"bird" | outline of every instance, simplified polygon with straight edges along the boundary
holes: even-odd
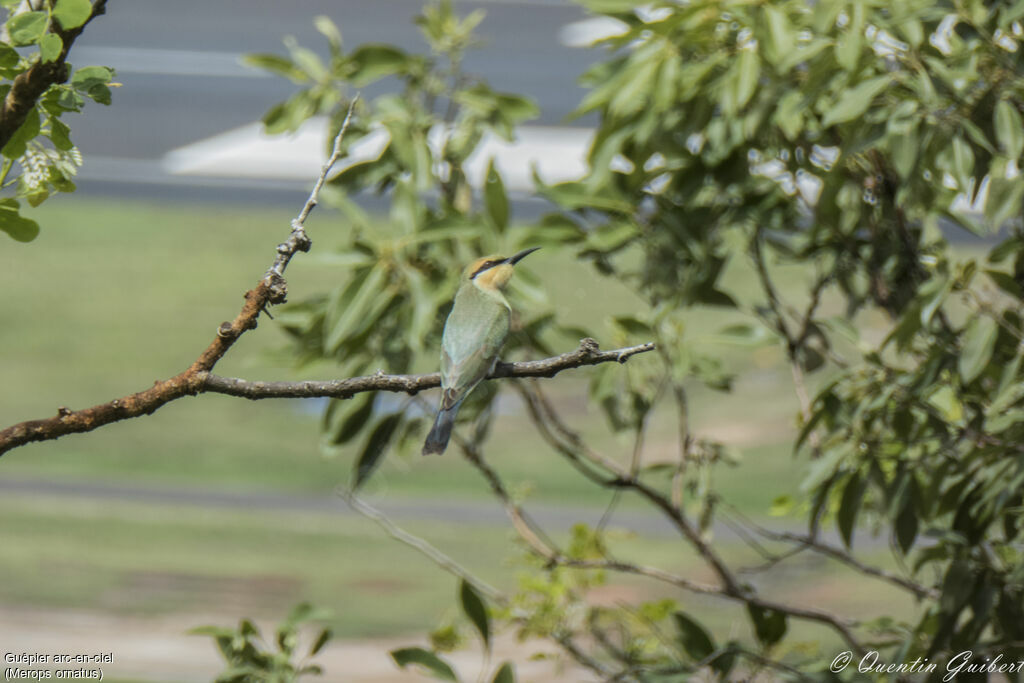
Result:
[[[440,357],[442,397],[434,423],[426,438],[422,451],[423,455],[443,453],[447,447],[458,410],[467,396],[493,369],[497,362],[499,353],[509,334],[511,309],[502,291],[511,279],[514,265],[540,247],[532,247],[507,258],[492,256],[477,259],[466,268],[451,311],[446,320],[443,332]]]

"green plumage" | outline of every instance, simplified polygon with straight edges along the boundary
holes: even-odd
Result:
[[[470,281],[463,284],[456,296],[452,310],[446,322],[442,340],[441,366],[442,386],[444,393],[442,408],[450,407],[464,398],[491,370],[509,334],[510,308],[503,295],[497,291],[484,291]]]
[[[523,250],[507,258],[497,257],[486,257],[476,260],[465,269],[463,282],[456,295],[452,309],[446,321],[442,339],[441,362],[441,376],[442,398],[434,424],[427,436],[422,451],[424,455],[443,453],[447,446],[459,407],[468,394],[490,373],[509,334],[511,313],[510,307],[501,290],[509,283],[515,264],[539,248],[535,247]]]
[[[485,290],[469,279],[458,289],[452,310],[447,319],[442,337],[441,370],[442,401],[434,426],[425,443],[423,454],[443,452],[447,444],[457,411],[463,400],[491,371],[508,336],[510,324],[510,307],[499,290]]]

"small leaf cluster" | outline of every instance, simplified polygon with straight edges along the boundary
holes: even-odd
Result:
[[[413,668],[436,679],[457,683],[461,680],[453,666],[439,654],[440,648],[435,644],[434,651],[419,647],[400,648],[389,652],[393,660],[401,669]],[[458,600],[464,615],[474,627],[479,635],[485,651],[484,666],[489,663],[492,644],[491,622],[488,605],[475,587],[463,578],[459,583]],[[490,674],[485,670],[475,679],[481,681],[488,680],[492,683],[516,683],[514,666],[509,662],[503,662]]]
[[[69,126],[61,120],[64,113],[81,111],[87,98],[106,105],[111,103],[112,69],[100,66],[72,67],[64,61],[69,51],[62,38],[64,32],[80,28],[91,16],[94,7],[89,0],[59,0],[43,3],[35,10],[15,0],[5,0],[0,3],[8,11],[0,47],[0,98],[9,98],[15,79],[29,71],[50,65],[55,69],[67,69],[67,74],[56,79],[32,105],[23,122],[0,149],[0,189],[8,189],[7,196],[0,198],[0,230],[19,242],[32,241],[40,233],[37,222],[20,214],[23,201],[35,208],[54,193],[75,191],[73,179],[82,163],[82,156],[71,140]]]
[[[310,659],[319,653],[334,635],[329,628],[320,628],[316,637],[304,655],[299,650],[300,632],[303,626],[325,621],[331,615],[306,603],[301,603],[295,607],[275,631],[273,644],[267,643],[256,625],[248,619],[242,619],[236,629],[213,626],[204,626],[191,629],[189,634],[213,637],[220,654],[225,661],[226,669],[215,679],[215,683],[292,683],[304,677],[323,674],[319,665],[309,663]]]

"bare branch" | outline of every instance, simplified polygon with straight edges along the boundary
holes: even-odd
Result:
[[[278,255],[265,277],[270,280],[282,277],[284,271],[293,255],[298,251],[308,252],[313,244],[306,234],[304,228],[306,220],[319,201],[319,194],[332,168],[341,155],[341,145],[350,124],[354,109],[360,98],[357,93],[350,102],[346,115],[333,143],[332,152],[321,168],[321,171],[307,200],[299,214],[291,223],[292,231],[288,239],[277,247]]]
[[[339,494],[353,510],[376,523],[392,538],[416,550],[427,557],[444,570],[465,581],[492,600],[504,602],[505,598],[500,591],[470,572],[449,556],[425,540],[407,532],[390,520],[386,515],[348,491],[343,491]]]
[[[783,613],[792,617],[824,624],[833,629],[858,654],[866,651],[852,631],[856,622],[823,610],[793,606],[763,598],[741,582],[716,551],[669,498],[630,473],[614,461],[599,455],[587,448],[580,435],[569,428],[537,387],[536,392],[545,419],[551,423],[554,429],[540,431],[550,443],[572,461],[585,459],[613,473],[617,478],[605,485],[624,487],[635,491],[661,511],[714,572],[720,582],[720,586],[710,586],[707,594]],[[627,563],[610,562],[605,568],[639,574],[663,580],[688,590],[703,592],[697,583],[656,570],[641,569]],[[560,434],[562,438],[555,437],[554,432]]]
[[[207,376],[201,391],[221,393],[253,400],[271,398],[313,398],[318,397],[347,398],[366,391],[389,391],[414,395],[422,391],[440,386],[440,373],[416,375],[390,375],[378,374],[332,381],[274,382],[254,382],[211,375]],[[585,338],[576,350],[542,360],[497,364],[487,379],[553,377],[563,370],[609,362],[625,362],[629,357],[654,349],[653,343],[602,352],[594,339]]]
[[[495,495],[502,504],[517,533],[537,555],[550,561],[554,558],[560,557],[561,553],[556,544],[550,540],[538,524],[530,518],[512,498],[497,472],[485,461],[475,445],[467,442],[456,435],[454,439],[462,451],[465,458],[484,476]]]
[[[244,305],[234,320],[220,325],[213,340],[188,369],[169,379],[158,381],[151,388],[76,412],[61,406],[54,417],[23,422],[0,431],[0,455],[14,448],[33,442],[55,439],[68,434],[87,432],[111,423],[150,414],[169,402],[185,396],[202,393],[209,372],[241,335],[257,326],[257,319],[269,304],[283,303],[286,296],[286,286],[282,274],[295,251],[308,250],[310,243],[304,232],[303,223],[317,201],[318,193],[337,158],[341,140],[348,127],[344,124],[334,142],[334,153],[323,167],[310,196],[299,215],[292,223],[292,232],[289,239],[277,247],[277,255],[271,267],[253,290],[246,292]],[[105,0],[98,0],[93,6],[93,17],[104,8]],[[2,131],[4,113],[0,113],[0,135]],[[345,122],[352,112],[354,99]]]
[[[58,28],[55,22],[52,33],[60,37],[62,42],[62,50],[55,60],[43,62],[42,58],[15,78],[0,107],[0,148],[5,146],[25,121],[29,113],[35,106],[40,98],[53,85],[66,82],[71,74],[65,60],[73,43],[93,19],[105,13],[106,0],[95,0],[88,18],[81,25],[71,29]]]
[[[332,397],[345,398],[368,391],[387,391],[414,394],[440,385],[439,373],[419,375],[390,375],[380,374],[330,381],[278,382],[254,382],[211,375],[209,370],[241,334],[254,327],[260,311],[269,303],[265,278],[257,288],[247,293],[245,306],[235,321],[221,325],[216,339],[188,370],[168,380],[157,382],[151,389],[78,411],[61,408],[55,417],[19,423],[0,431],[0,454],[27,443],[56,439],[67,434],[88,432],[107,424],[152,413],[167,403],[185,396],[206,393],[219,393],[251,399]],[[629,357],[654,349],[653,343],[602,352],[594,339],[583,339],[578,349],[555,357],[540,360],[498,364],[488,378],[553,377],[563,370],[608,362],[625,362]]]
[[[877,578],[910,592],[919,598],[937,598],[939,593],[935,590],[881,568],[865,564],[848,552],[838,547],[819,541],[811,536],[795,534],[788,532],[777,532],[764,527],[743,516],[741,521],[759,535],[767,539],[794,544],[800,549],[805,548],[845,564],[863,574]]]
[[[382,527],[389,536],[423,554],[444,570],[455,576],[468,582],[494,602],[503,605],[508,605],[508,597],[495,588],[467,570],[446,554],[424,539],[409,533],[394,524],[386,515],[349,492],[341,492],[341,496],[353,509]],[[571,637],[571,632],[552,633],[549,638],[560,646],[569,656],[583,666],[603,676],[611,675],[610,670],[595,659],[583,652]]]

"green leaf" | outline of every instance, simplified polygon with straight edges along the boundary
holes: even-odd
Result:
[[[42,62],[50,62],[54,61],[59,57],[63,47],[63,41],[58,34],[48,33],[43,36],[39,42],[40,54],[40,58]]]
[[[504,184],[493,157],[489,163],[485,180],[484,196],[487,213],[493,225],[498,231],[503,232],[507,227],[509,215],[509,204]]]
[[[286,36],[283,41],[294,63],[312,82],[327,82],[330,73],[319,55],[315,52],[298,44],[293,36]]]
[[[510,662],[504,662],[498,670],[492,680],[492,683],[517,683],[513,666]]]
[[[70,83],[75,89],[87,95],[94,100],[103,104],[111,104],[110,91],[107,85],[113,77],[113,71],[107,67],[97,66],[90,66],[75,70]]]
[[[864,3],[851,3],[853,11],[843,35],[835,47],[836,60],[842,68],[848,72],[855,72],[863,51],[864,31]],[[822,12],[823,17],[827,13]]]
[[[731,640],[727,644],[709,663],[710,668],[719,676],[716,680],[725,681],[736,680],[728,676],[738,660],[737,652],[743,649],[737,641]]]
[[[14,199],[0,199],[0,231],[6,232],[10,237],[20,242],[30,242],[38,236],[40,230],[38,223],[33,220],[21,216],[19,212],[19,202]]]
[[[916,126],[907,131],[903,131],[889,135],[889,147],[894,167],[901,178],[905,181],[911,178],[917,163],[922,144],[918,134],[918,130]]]
[[[775,610],[767,609],[748,603],[747,608],[754,627],[757,638],[765,647],[770,647],[779,642],[785,635],[788,626],[786,614]]]
[[[362,87],[385,76],[403,72],[410,63],[410,58],[406,53],[399,49],[390,45],[380,44],[366,44],[361,46],[350,55],[349,60],[353,70],[349,77],[353,85],[357,87]]]
[[[48,23],[48,16],[46,12],[23,12],[10,19],[7,23],[7,27],[13,46],[26,46],[36,43],[42,36],[46,30]]]
[[[948,385],[942,385],[927,398],[927,403],[937,409],[942,418],[950,422],[957,423],[963,418],[963,406],[956,394],[953,388]]]
[[[990,171],[989,180],[989,194],[984,206],[985,215],[992,227],[996,229],[1001,229],[1005,227],[1007,222],[1020,216],[1024,194],[1024,178],[1018,177],[1007,179],[996,174],[993,178]]]
[[[9,159],[17,159],[24,155],[26,151],[28,142],[38,136],[40,129],[40,115],[37,107],[33,107],[27,114],[25,119],[21,126],[16,130],[2,150],[2,154]]]
[[[969,321],[963,336],[962,350],[958,362],[958,369],[964,384],[968,384],[982,373],[991,360],[998,332],[998,325],[990,316],[980,315]]]
[[[1024,149],[1024,125],[1016,108],[1009,101],[1001,100],[996,107],[994,121],[996,136],[1001,147],[1011,159],[1019,159]]]
[[[50,117],[50,121],[51,131],[49,135],[50,139],[56,148],[63,151],[67,151],[73,148],[74,146],[70,138],[70,131],[69,127],[58,119]]]
[[[325,645],[330,641],[333,636],[333,632],[329,629],[324,628],[320,633],[314,642],[309,652],[309,656],[313,656],[320,652]]]
[[[906,555],[912,547],[918,532],[918,519],[913,502],[912,485],[905,487],[903,494],[903,499],[897,516],[894,522],[894,532],[897,543],[902,553]]]
[[[615,326],[622,329],[625,333],[637,336],[649,337],[654,334],[653,328],[647,323],[632,316],[615,316],[611,320]]]
[[[214,637],[231,637],[235,635],[235,631],[229,628],[210,625],[201,626],[192,628],[186,631],[186,634],[190,635],[194,635]]]
[[[773,53],[777,60],[782,58],[794,49],[795,41],[787,17],[783,11],[774,7],[766,6],[764,10],[766,16]]]
[[[709,633],[697,622],[683,612],[675,612],[673,616],[679,633],[679,639],[684,651],[695,661],[702,661],[712,654],[715,649],[713,641]]]
[[[6,43],[0,42],[0,68],[8,69],[15,67],[19,62],[21,58],[18,52],[12,47]]]
[[[579,4],[591,11],[597,14],[621,14],[632,13],[636,6],[635,0],[580,0]]]
[[[931,281],[922,288],[922,304],[919,318],[921,325],[927,325],[935,314],[945,301],[952,289],[954,283],[952,278],[947,275],[941,275]]]
[[[78,27],[84,24],[90,17],[92,10],[92,5],[90,0],[57,0],[56,4],[53,10],[53,16],[59,21],[62,28],[66,30]]]
[[[371,391],[366,394],[343,400],[336,400],[331,402],[324,416],[326,425],[324,435],[326,442],[333,446],[341,446],[355,438],[367,423],[373,413],[374,405],[374,395]]]
[[[983,271],[989,276],[998,287],[1006,293],[1018,299],[1024,298],[1024,290],[1014,278],[1014,277],[1005,272],[989,269]]]
[[[92,86],[96,84],[105,84],[110,82],[114,73],[110,68],[102,66],[88,66],[77,69],[72,77],[71,82],[73,86],[80,89],[87,90]]]
[[[245,55],[242,59],[243,64],[260,69],[288,78],[294,82],[299,83],[308,81],[306,74],[295,65],[291,59],[280,55],[266,53]]]
[[[283,628],[287,629],[308,621],[323,621],[332,618],[332,612],[322,608],[318,608],[307,602],[301,602],[294,606],[287,616],[283,624]]]
[[[244,636],[253,636],[260,637],[260,632],[253,622],[249,619],[243,618],[239,624],[238,632]]]
[[[378,264],[371,269],[361,282],[355,280],[336,301],[325,322],[328,332],[324,344],[326,351],[334,354],[347,341],[360,322],[364,321],[375,300],[379,297],[388,295],[383,286],[387,278],[387,272],[384,267]]]
[[[749,347],[760,347],[777,342],[777,336],[762,325],[756,324],[739,323],[724,327],[712,336],[713,341]]]
[[[568,210],[574,210],[584,208],[627,214],[633,209],[632,204],[626,199],[620,196],[611,196],[607,188],[603,188],[596,192],[591,192],[584,183],[576,182],[567,182],[550,185],[546,185],[534,169],[533,174],[533,180],[538,192],[553,202]]]
[[[737,65],[738,70],[735,87],[735,111],[741,110],[749,101],[755,90],[760,73],[760,59],[758,53],[753,49],[742,49],[738,58]]]
[[[852,540],[857,516],[863,499],[866,486],[866,482],[858,473],[854,473],[848,480],[843,492],[837,517],[838,526],[844,543],[848,548],[852,547]]]
[[[313,614],[314,610],[313,606],[308,602],[302,602],[295,605],[291,610],[285,620],[285,625],[292,626],[307,620]]]
[[[411,647],[394,650],[390,652],[391,657],[399,667],[403,669],[412,664],[422,667],[432,676],[441,680],[457,682],[457,678],[451,666],[442,659],[430,651],[417,647]]]
[[[314,27],[327,39],[332,51],[336,54],[340,53],[342,45],[342,37],[340,31],[332,20],[327,15],[319,15],[314,18]]]
[[[972,176],[974,165],[974,155],[969,145],[960,135],[954,137],[952,146],[953,158],[953,173],[959,184],[961,189],[966,189],[969,185],[969,181]]]
[[[887,88],[892,80],[891,76],[885,75],[862,82],[852,89],[843,92],[835,106],[828,110],[824,117],[823,123],[826,127],[851,120],[861,116],[871,105],[875,97]]]
[[[490,624],[486,606],[483,600],[473,586],[463,578],[460,583],[460,604],[464,612],[480,634],[486,648],[490,649]]]
[[[361,453],[356,461],[354,479],[352,487],[353,491],[357,490],[366,482],[376,469],[387,451],[388,446],[402,420],[402,413],[393,413],[382,418],[368,438]]]

